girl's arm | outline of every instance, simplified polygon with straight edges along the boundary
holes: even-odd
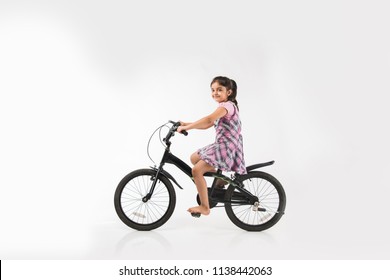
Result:
[[[181,126],[186,126],[192,123],[188,123],[180,121]]]
[[[227,110],[223,107],[219,107],[211,114],[195,122],[191,123],[186,123],[182,122],[182,125],[176,130],[179,132],[183,131],[181,130],[185,130],[187,131],[193,129],[207,129],[211,127],[217,119],[221,118],[227,114]]]

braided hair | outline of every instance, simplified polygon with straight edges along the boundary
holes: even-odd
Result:
[[[217,82],[222,86],[226,87],[227,90],[231,90],[232,93],[228,96],[228,100],[234,103],[238,110],[238,103],[236,99],[237,93],[237,85],[235,81],[226,77],[222,76],[218,76],[214,78],[211,83],[210,86],[214,83]]]

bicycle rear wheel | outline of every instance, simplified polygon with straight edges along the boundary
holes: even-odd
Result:
[[[114,198],[115,209],[120,219],[128,226],[134,229],[142,231],[152,230],[161,226],[170,218],[174,210],[176,202],[176,195],[173,187],[171,183],[167,178],[160,176],[157,180],[153,194],[147,202],[144,202],[143,199],[149,192],[156,176],[156,171],[149,169],[141,169],[132,172],[123,178],[117,187]]]
[[[267,173],[259,171],[254,171],[240,177],[239,180],[243,185],[245,189],[258,198],[258,205],[254,205],[249,203],[246,195],[240,192],[235,186],[231,185],[228,188],[225,195],[225,210],[230,220],[237,226],[248,231],[260,231],[268,229],[277,223],[284,213],[286,205],[286,195],[282,186],[278,180],[271,175]]]

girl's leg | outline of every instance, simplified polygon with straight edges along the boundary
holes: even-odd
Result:
[[[200,159],[195,163],[195,165],[192,170],[192,174],[198,191],[201,204],[200,206],[190,208],[187,210],[191,213],[200,213],[204,215],[208,215],[210,212],[208,196],[207,185],[205,178],[203,176],[206,172],[210,172],[215,171],[214,167],[211,166],[204,161]],[[193,159],[193,157],[191,157],[191,162]]]
[[[192,164],[195,165],[196,165],[196,164],[200,159],[201,161],[201,159],[198,153],[196,152],[192,154],[190,158]]]
[[[196,152],[191,155],[190,159],[193,165],[195,165],[201,160],[199,154]],[[224,181],[220,179],[217,179],[216,187],[219,188],[224,188],[224,187],[227,183]],[[212,170],[206,171],[209,172],[216,172],[215,168]]]

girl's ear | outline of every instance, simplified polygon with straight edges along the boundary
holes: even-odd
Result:
[[[232,93],[232,90],[228,90],[227,94],[228,94],[229,97]]]

